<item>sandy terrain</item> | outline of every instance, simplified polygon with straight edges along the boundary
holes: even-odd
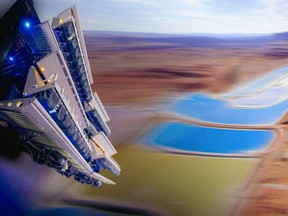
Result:
[[[105,104],[115,104],[136,103],[141,101],[148,102],[152,99],[157,100],[170,93],[180,92],[201,91],[210,91],[216,93],[225,91],[239,85],[247,82],[287,63],[287,58],[280,56],[276,57],[270,55],[276,50],[283,46],[283,42],[263,44],[263,46],[250,44],[226,44],[211,46],[194,46],[194,44],[173,44],[165,42],[149,42],[137,41],[133,37],[124,41],[117,40],[113,37],[106,37],[88,34],[85,38],[94,79],[94,84],[93,88],[98,91]]]
[[[278,137],[269,151],[262,155],[262,159],[256,168],[251,177],[239,193],[239,199],[240,201],[234,210],[232,215],[288,215],[288,209],[287,205],[288,199],[288,165],[287,161],[288,157],[287,143],[288,139],[287,127],[282,125],[278,125]]]
[[[28,203],[32,206],[57,207],[64,204],[84,207],[83,200],[87,199],[86,207],[113,211],[122,210],[130,207],[137,208],[138,213],[150,209],[149,215],[222,215],[226,213],[236,215],[288,215],[288,209],[288,139],[287,126],[281,124],[261,129],[276,129],[279,135],[267,152],[262,152],[260,159],[250,158],[228,158],[204,157],[170,154],[141,145],[139,140],[146,130],[163,121],[182,121],[187,123],[200,124],[194,121],[173,116],[167,116],[165,112],[167,102],[172,101],[183,93],[206,91],[217,93],[223,92],[247,82],[286,64],[288,59],[287,51],[288,45],[286,41],[263,42],[263,44],[227,42],[215,45],[175,43],[168,41],[141,39],[141,35],[137,37],[96,35],[86,33],[86,43],[94,80],[93,90],[98,93],[111,119],[109,123],[112,133],[110,138],[118,153],[115,157],[122,169],[122,173],[119,177],[106,173],[101,173],[116,182],[115,186],[105,185],[101,188],[92,188],[61,176],[52,169],[32,162],[28,155],[21,154],[19,158],[12,161],[1,159],[1,178],[5,180],[8,189],[16,193],[11,195]],[[206,126],[223,127],[223,125],[201,123]],[[254,129],[243,125],[242,129]],[[283,122],[287,122],[288,118],[283,118]]]
[[[288,46],[286,42],[281,41],[270,43],[265,43],[255,46],[247,44],[243,45],[235,43],[218,46],[181,46],[177,44],[154,42],[146,42],[129,39],[122,40],[112,37],[96,36],[92,34],[86,34],[86,41],[91,67],[93,71],[94,81],[93,89],[97,91],[105,105],[111,105],[108,111],[112,120],[111,124],[113,133],[111,139],[118,147],[122,146],[131,145],[136,142],[138,136],[144,128],[169,119],[161,117],[154,118],[157,113],[161,112],[161,106],[175,94],[199,91],[207,91],[215,93],[224,92],[232,88],[243,84],[275,69],[287,64],[287,55],[281,55],[281,50]],[[279,136],[267,153],[262,153],[260,161],[247,180],[240,189],[232,194],[236,200],[235,205],[232,205],[230,213],[234,215],[288,215],[287,203],[288,199],[288,157],[287,146],[288,134],[286,129],[281,125],[271,126],[277,129]]]
[[[278,48],[283,47],[283,42],[262,44],[263,46],[248,44],[220,44],[213,46],[183,44],[159,41],[155,42],[131,39],[120,40],[119,37],[96,37],[90,34],[86,39],[89,57],[94,79],[93,89],[98,93],[111,119],[109,123],[112,133],[110,138],[118,153],[115,157],[122,169],[122,174],[118,177],[105,172],[101,173],[116,182],[115,186],[105,185],[101,188],[95,188],[75,182],[72,178],[68,179],[58,174],[53,169],[33,163],[28,155],[21,154],[19,158],[13,162],[1,161],[2,178],[7,178],[7,188],[17,192],[15,196],[33,206],[38,205],[42,207],[58,207],[62,204],[108,210],[134,210],[143,213],[143,210],[151,210],[148,215],[222,215],[227,212],[241,215],[261,215],[265,212],[275,215],[287,212],[287,198],[288,168],[287,161],[283,160],[288,138],[287,132],[280,136],[269,153],[263,155],[261,161],[254,158],[227,158],[203,157],[171,154],[146,147],[140,144],[139,140],[146,130],[159,122],[168,121],[183,121],[189,123],[200,123],[164,115],[167,102],[176,99],[180,94],[196,91],[209,91],[215,93],[223,92],[264,74],[287,63],[287,57],[279,55]],[[212,125],[219,128],[223,125]],[[87,199],[90,203],[83,203]],[[231,202],[231,212],[229,206]]]

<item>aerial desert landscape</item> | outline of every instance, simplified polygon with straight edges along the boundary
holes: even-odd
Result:
[[[237,107],[233,101],[252,95],[232,95],[239,88],[246,88],[244,92],[259,92],[277,87],[287,70],[270,80],[269,76],[287,64],[288,54],[287,34],[257,35],[250,36],[236,35],[227,36],[219,35],[177,35],[87,31],[84,34],[94,81],[92,88],[98,93],[110,117],[109,126],[112,132],[110,139],[118,153],[115,157],[122,169],[120,177],[103,172],[117,184],[115,185],[103,185],[100,189],[78,183],[72,179],[62,176],[51,169],[32,162],[28,155],[19,152],[16,145],[2,146],[0,171],[5,174],[0,179],[3,186],[1,191],[7,193],[15,205],[30,207],[35,215],[56,214],[61,215],[61,209],[80,214],[83,210],[100,213],[104,215],[284,215],[288,214],[287,199],[287,184],[288,180],[287,163],[287,121],[285,100],[265,107]],[[266,76],[264,84],[247,90],[250,83]],[[262,102],[268,94],[264,91],[256,100]]]
[[[139,145],[141,138],[152,127],[162,122],[173,121],[188,121],[184,119],[168,119],[172,116],[165,115],[170,103],[183,95],[195,92],[203,92],[215,95],[220,95],[235,88],[242,86],[274,70],[286,65],[288,59],[286,34],[252,37],[222,37],[190,35],[181,36],[154,34],[131,34],[104,32],[86,32],[85,37],[95,82],[93,87],[101,97],[111,116],[112,142],[117,146],[119,153],[119,160],[123,167],[123,173],[120,179],[120,188],[103,190],[103,196],[109,194],[113,197],[125,197],[128,201],[132,200],[159,208],[173,215],[180,212],[183,216],[192,212],[199,215],[261,215],[265,214],[274,215],[287,214],[287,180],[287,130],[283,119],[275,124],[262,127],[275,132],[276,136],[268,148],[255,154],[253,158],[248,159],[242,158],[232,159],[227,163],[224,158],[188,156],[184,154],[170,154],[166,151],[152,149]],[[124,191],[129,187],[133,190],[143,190],[140,194],[128,194]],[[194,178],[197,172],[206,183],[200,183]],[[135,162],[134,166],[123,161],[126,156]],[[144,154],[143,163],[150,162],[145,166],[140,164],[136,165]],[[205,160],[207,173],[201,164],[200,160]],[[148,194],[144,190],[152,192],[154,186],[157,194]],[[123,186],[122,178],[131,183]],[[146,183],[138,180],[138,175],[145,179]],[[220,171],[219,176],[215,176],[215,169]],[[172,165],[174,174],[168,174]],[[148,173],[147,179],[144,178],[144,172]],[[203,188],[197,193],[196,187]],[[221,168],[215,163],[223,163]],[[174,166],[169,163],[174,159]],[[144,201],[146,197],[152,201]],[[202,171],[197,170],[197,164]],[[181,200],[181,204],[174,200]],[[188,193],[184,192],[189,187]]]
[[[0,40],[0,207],[1,215],[46,216],[80,216],[100,215],[107,216],[139,215],[152,216],[265,216],[288,216],[288,44],[287,19],[288,1],[278,0],[231,1],[193,0],[168,1],[136,0],[77,1],[5,0],[0,2],[1,29]]]

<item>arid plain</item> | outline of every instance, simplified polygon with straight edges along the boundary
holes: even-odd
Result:
[[[111,117],[112,140],[119,152],[119,161],[124,165],[121,180],[118,188],[103,190],[101,196],[112,196],[116,200],[123,196],[123,200],[133,200],[142,207],[145,199],[151,198],[151,202],[147,201],[148,208],[154,205],[168,214],[178,214],[187,215],[192,212],[200,214],[216,215],[227,214],[244,215],[276,215],[287,214],[288,208],[283,204],[288,202],[286,185],[288,181],[287,162],[283,158],[287,134],[284,124],[271,126],[279,130],[277,139],[273,143],[270,151],[259,155],[258,159],[244,160],[230,160],[231,166],[227,169],[227,164],[222,167],[215,168],[215,164],[224,159],[200,158],[189,159],[185,156],[176,156],[150,149],[137,144],[145,131],[157,122],[167,103],[185,93],[196,92],[208,92],[219,94],[245,84],[288,63],[288,46],[286,34],[261,37],[244,38],[236,37],[230,38],[194,35],[190,36],[161,35],[157,34],[134,34],[99,32],[86,32],[85,37],[87,48],[94,79],[93,89],[98,92]],[[201,178],[209,184],[218,184],[207,189],[207,184],[201,185],[196,182],[188,183],[194,174],[186,175],[182,173],[182,179],[178,178],[169,173],[166,166],[171,166],[170,161],[174,159],[173,172],[187,172],[187,167],[194,166],[202,160],[199,170],[205,162],[208,170]],[[213,176],[213,169],[219,170],[226,169],[219,174],[225,179],[220,183]],[[174,182],[157,180],[152,175],[158,174],[165,178],[172,178]],[[174,199],[167,195],[164,200],[165,190],[176,193]],[[195,193],[195,198],[183,192],[189,187],[191,193]],[[159,192],[154,195],[148,188],[158,188]],[[141,165],[137,168],[137,158],[148,166]],[[194,192],[194,187],[202,187],[199,192]],[[216,201],[218,197],[222,201],[224,196],[228,198],[223,202]],[[128,165],[125,156],[129,163],[135,160],[134,166]],[[207,196],[206,200],[201,195],[202,193]],[[130,190],[130,196],[124,190]],[[210,193],[219,193],[216,197]],[[192,172],[199,171],[188,168]],[[175,203],[182,199],[181,204]],[[142,174],[143,168],[147,174]],[[149,182],[149,172],[152,178]],[[175,188],[171,190],[173,183]],[[230,172],[229,178],[226,173]],[[185,194],[179,195],[180,191]]]
[[[80,184],[57,173],[52,169],[32,162],[29,156],[23,153],[14,155],[13,162],[1,157],[0,169],[3,174],[1,180],[11,195],[34,209],[48,208],[49,210],[64,208],[72,208],[76,211],[86,208],[103,215],[252,215],[286,215],[288,211],[287,203],[288,199],[287,145],[288,137],[286,122],[286,116],[277,124],[262,127],[262,129],[273,130],[276,136],[268,148],[245,157],[215,157],[171,152],[145,144],[145,139],[154,127],[164,122],[179,122],[210,127],[223,127],[220,125],[193,121],[185,116],[174,116],[168,111],[172,104],[184,95],[195,92],[203,92],[216,96],[243,85],[287,64],[288,60],[287,34],[251,37],[227,37],[211,35],[179,35],[141,34],[106,32],[85,32],[85,40],[94,80],[93,88],[99,95],[111,119],[109,123],[112,133],[110,139],[118,152],[115,158],[122,168],[121,176],[114,176],[107,172],[100,173],[115,181],[116,185],[104,185],[100,189]],[[242,124],[241,130],[254,128]],[[197,143],[197,138],[190,143]],[[235,127],[230,125],[226,129]],[[5,148],[1,148],[4,155]],[[215,109],[212,105],[211,112]]]

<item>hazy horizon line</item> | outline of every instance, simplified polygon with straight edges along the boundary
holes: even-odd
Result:
[[[288,29],[287,32],[283,32],[267,33],[216,33],[204,33],[200,32],[182,33],[171,33],[153,32],[141,32],[123,31],[105,30],[97,30],[85,29],[82,31],[87,32],[92,32],[107,33],[111,33],[130,34],[137,34],[156,35],[176,35],[174,36],[181,35],[188,35],[186,36],[193,35],[198,35],[202,36],[203,35],[207,35],[232,36],[236,35],[241,36],[267,36],[271,35],[287,33],[288,35]]]

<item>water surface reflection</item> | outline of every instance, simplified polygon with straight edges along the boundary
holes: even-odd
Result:
[[[267,130],[248,130],[230,129],[207,127],[188,124],[177,122],[171,122],[167,123],[163,123],[154,128],[147,138],[146,142],[152,146],[171,150],[188,152],[193,153],[233,155],[243,155],[249,152],[264,149],[275,137],[275,133]]]
[[[284,101],[271,106],[264,107],[248,108],[234,107],[227,101],[222,100],[214,98],[209,95],[205,93],[194,93],[177,102],[171,106],[171,111],[188,116],[201,121],[217,123],[225,124],[240,125],[255,125],[259,126],[272,124],[276,122],[286,113],[288,105],[288,101]]]

